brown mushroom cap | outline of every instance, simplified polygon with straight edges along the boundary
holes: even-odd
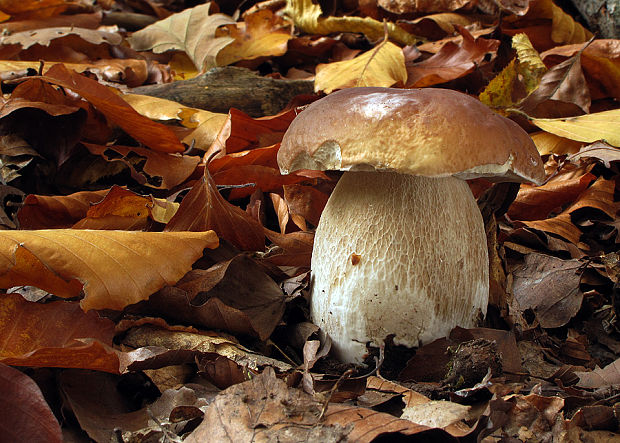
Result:
[[[360,87],[341,90],[315,102],[297,116],[284,136],[278,155],[278,163],[284,174],[298,169],[373,170],[387,170],[430,177],[456,176],[463,179],[486,177],[500,181],[529,181],[540,184],[544,178],[543,164],[534,144],[528,134],[513,121],[494,112],[479,101],[465,94],[450,90],[429,88],[412,90],[372,87]]]

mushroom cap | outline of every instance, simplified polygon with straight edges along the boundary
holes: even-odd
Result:
[[[283,174],[300,169],[359,171],[384,170],[429,177],[443,177],[451,175],[465,179],[484,177],[497,181],[509,181],[542,183],[544,176],[543,163],[531,138],[517,123],[494,112],[481,102],[465,94],[450,90],[430,88],[408,90],[376,87],[358,87],[340,90],[311,104],[295,118],[284,136],[278,155],[278,163]]]

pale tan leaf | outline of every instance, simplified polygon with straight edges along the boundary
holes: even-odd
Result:
[[[585,142],[593,142],[601,140],[613,146],[620,147],[620,109],[619,109],[583,115],[578,117],[551,119],[535,118],[531,119],[532,123],[544,130],[553,134],[573,140]]]
[[[215,31],[220,26],[234,23],[233,19],[227,15],[218,13],[209,15],[210,3],[206,3],[173,15],[157,22],[135,33],[127,39],[131,46],[138,51],[152,50],[156,53],[161,53],[171,50],[183,51],[188,55],[198,69],[204,71],[216,66],[215,60],[219,51],[233,41],[231,37],[215,37]]]
[[[105,43],[112,45],[117,45],[121,43],[122,38],[119,34],[90,29],[71,27],[59,27],[55,28],[48,28],[17,32],[0,38],[0,45],[21,45],[22,49],[26,49],[36,44],[44,46],[48,46],[52,40],[62,38],[73,34],[90,43],[97,45]]]

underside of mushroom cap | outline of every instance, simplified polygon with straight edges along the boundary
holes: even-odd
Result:
[[[530,181],[539,184],[544,178],[543,165],[535,146],[528,134],[513,121],[494,112],[479,101],[465,94],[450,90],[429,88],[410,90],[387,88],[361,87],[341,90],[313,103],[296,117],[285,134],[278,155],[278,164],[284,174],[301,169],[332,170],[384,170],[430,177],[442,177],[453,175],[464,179],[484,177],[499,181]]]

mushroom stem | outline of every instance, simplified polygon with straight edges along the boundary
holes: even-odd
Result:
[[[368,344],[379,346],[388,335],[393,335],[395,344],[413,347],[447,335],[455,326],[472,327],[486,313],[489,288],[488,252],[482,216],[466,182],[453,177],[431,178],[388,172],[346,172],[340,179],[325,208],[316,231],[312,260],[311,314],[314,322],[331,337],[335,356],[345,362],[362,363]]]

